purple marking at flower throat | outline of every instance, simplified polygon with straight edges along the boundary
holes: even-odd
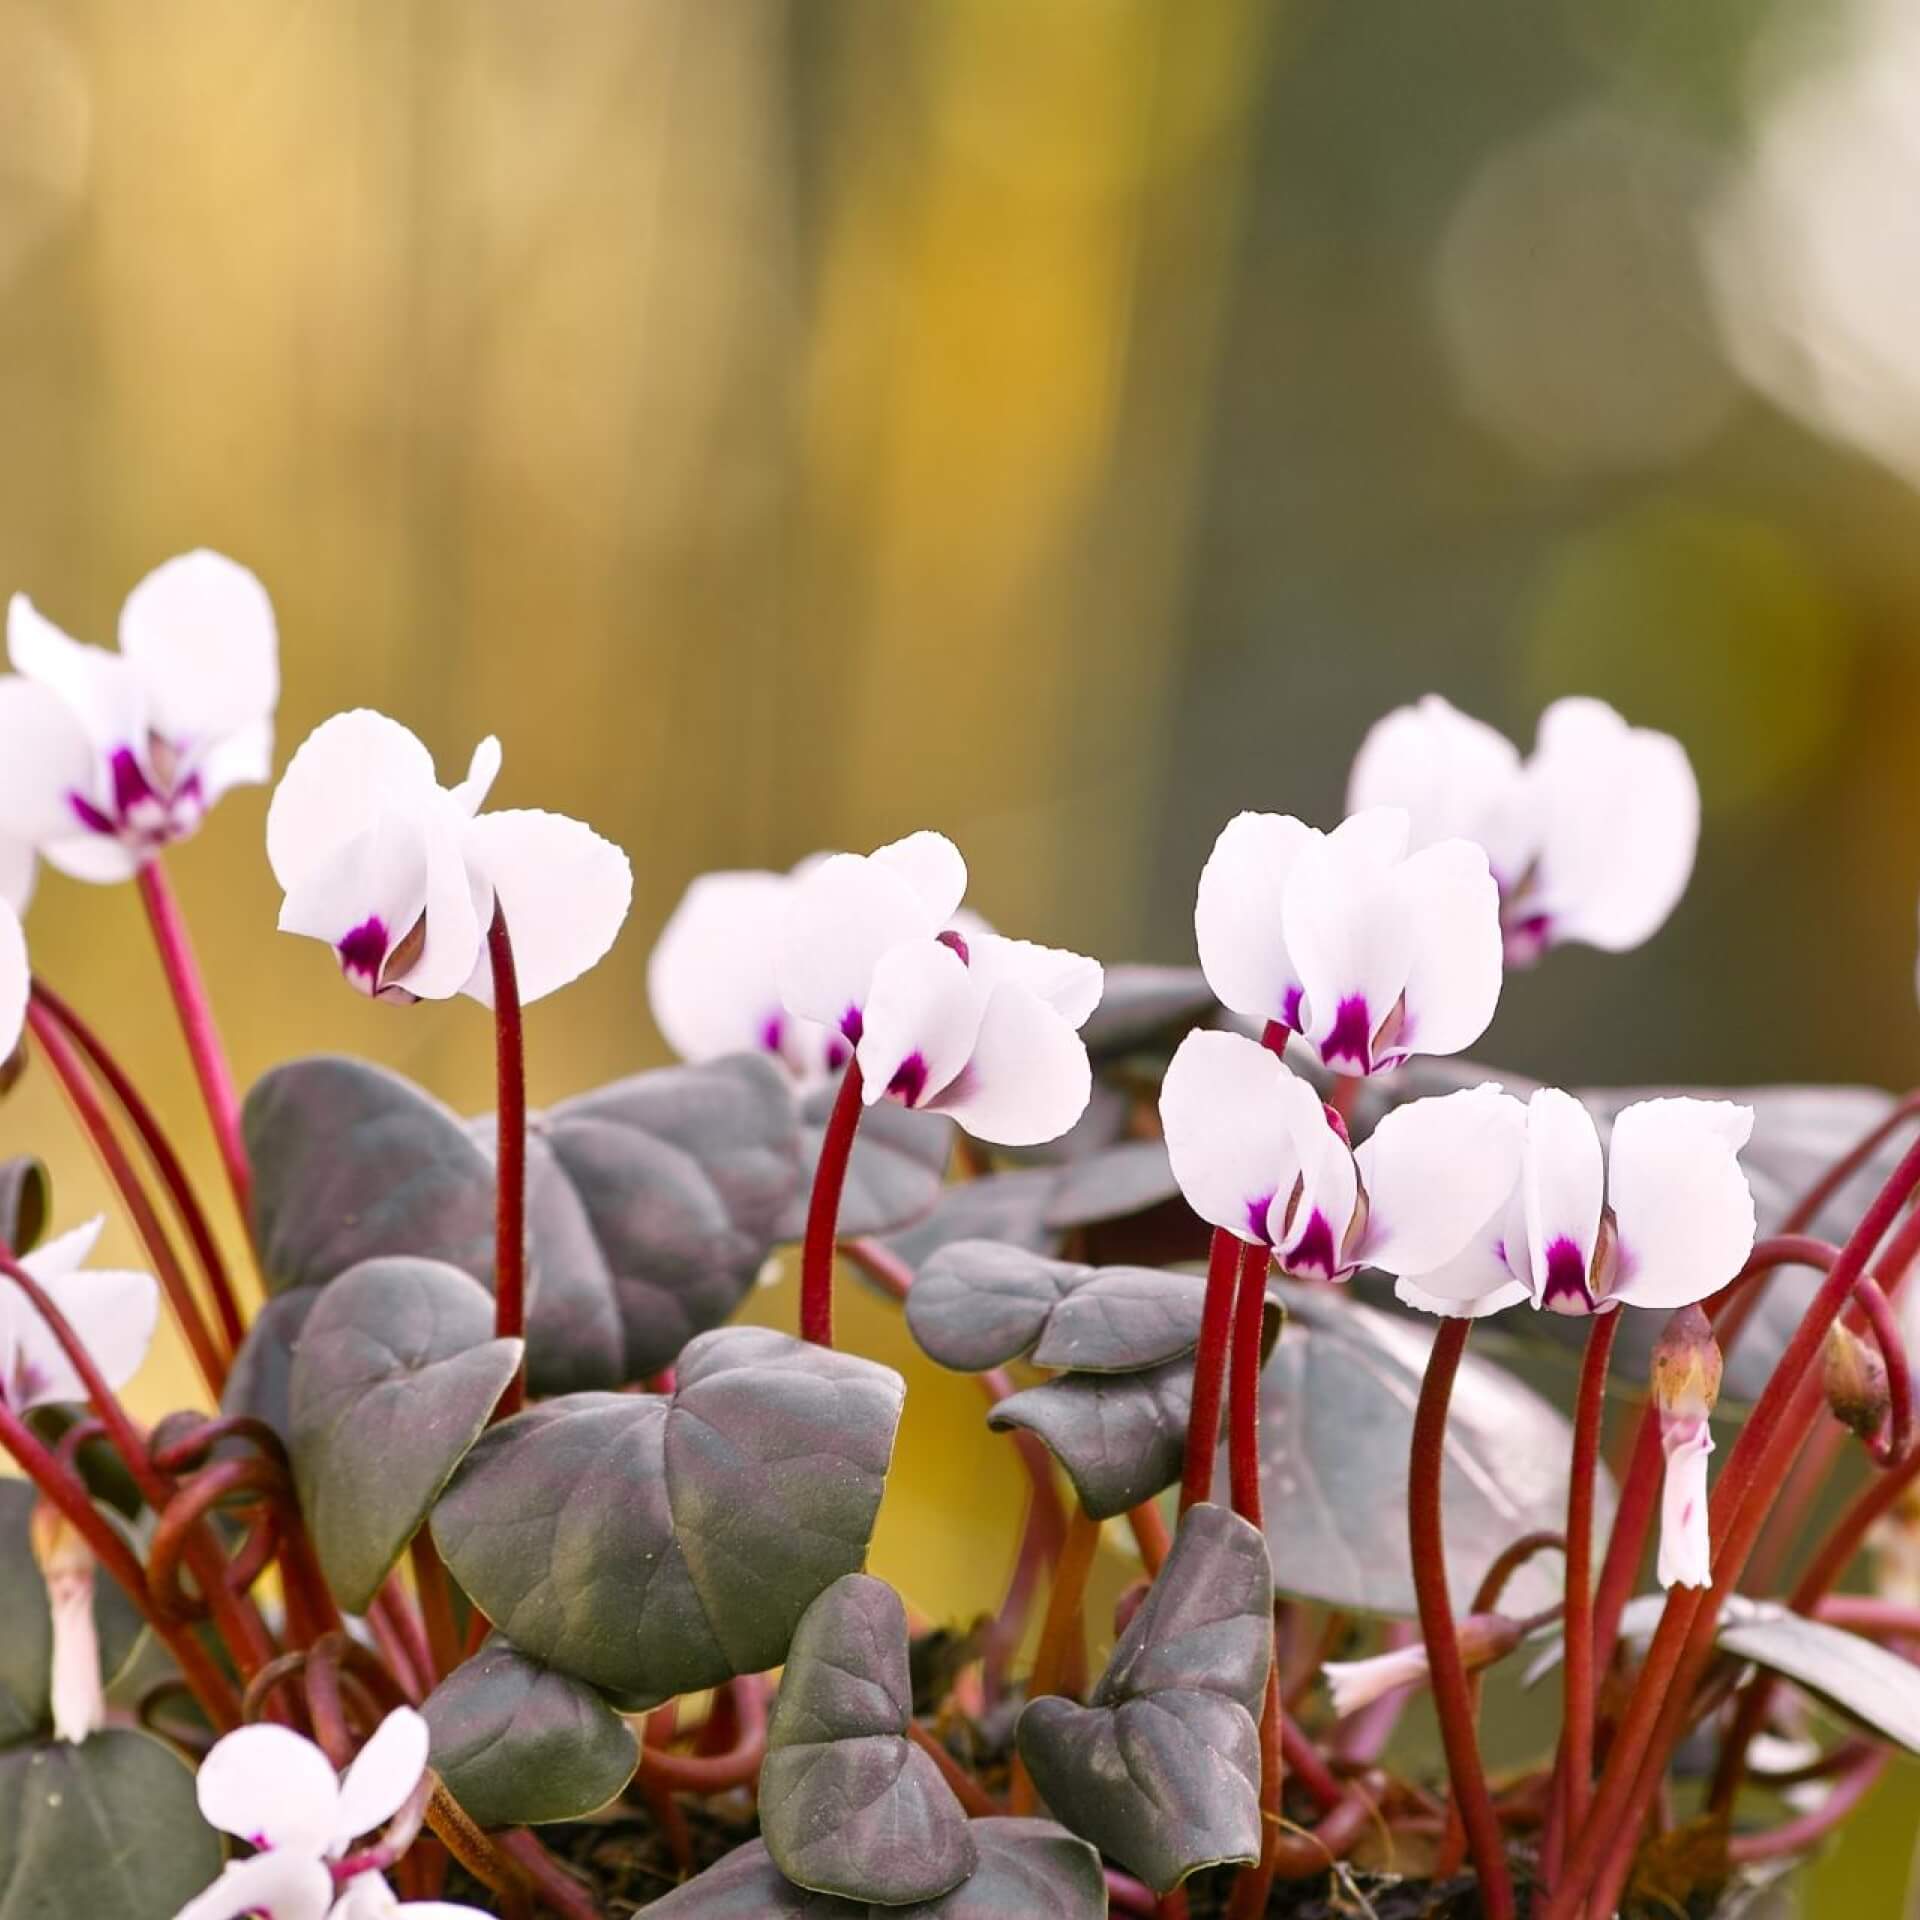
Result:
[[[388,950],[388,934],[383,922],[378,916],[373,916],[347,933],[337,944],[337,952],[344,971],[361,975],[371,984],[377,983],[379,970]]]
[[[157,797],[130,748],[122,747],[115,750],[110,757],[115,809],[123,818],[141,801],[157,801]]]
[[[1587,1313],[1593,1311],[1594,1301],[1588,1283],[1586,1261],[1579,1248],[1570,1238],[1561,1235],[1549,1244],[1546,1257],[1547,1275],[1540,1305],[1547,1310],[1568,1313]]]
[[[906,1057],[894,1074],[887,1087],[888,1094],[899,1098],[909,1107],[916,1106],[925,1090],[928,1074],[927,1064],[920,1052],[916,1051]]]
[[[1283,997],[1280,1023],[1297,1032],[1301,1024],[1300,1017],[1304,995],[1304,989],[1297,984],[1287,988]]]
[[[1322,1059],[1329,1064],[1337,1058],[1344,1057],[1353,1061],[1363,1073],[1371,1069],[1371,1042],[1373,1030],[1366,997],[1355,995],[1340,1000],[1332,1028],[1319,1049]]]
[[[947,929],[935,935],[937,943],[945,945],[958,956],[963,964],[970,967],[970,952],[967,942],[957,930]]]
[[[1251,1230],[1259,1241],[1271,1244],[1269,1229],[1269,1217],[1274,1194],[1270,1193],[1247,1203],[1248,1222]]]
[[[863,1035],[864,1023],[862,1010],[857,1006],[849,1005],[843,1014],[839,1023],[841,1032],[848,1041],[857,1047]]]
[[[767,1017],[761,1028],[758,1042],[764,1050],[777,1054],[782,1051],[785,1027],[784,1016],[776,1013]]]
[[[1337,1269],[1338,1261],[1330,1224],[1324,1214],[1317,1207],[1312,1212],[1305,1228],[1285,1257],[1284,1264],[1289,1272],[1298,1273],[1312,1269],[1331,1279]]]

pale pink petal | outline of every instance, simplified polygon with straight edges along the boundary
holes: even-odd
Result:
[[[907,882],[921,901],[927,914],[942,928],[951,925],[965,894],[968,876],[965,862],[956,846],[944,836],[931,830],[922,830],[876,849],[871,858]]]
[[[410,1797],[425,1771],[429,1753],[429,1733],[426,1719],[409,1707],[392,1709],[349,1766],[340,1781],[337,1810],[329,1840],[331,1852],[341,1854],[354,1839],[383,1827]]]
[[[866,856],[842,854],[828,857],[800,878],[789,901],[776,941],[776,971],[787,1010],[857,1038],[875,967],[887,949],[910,942],[930,940],[944,928],[945,916],[932,910],[912,884],[889,864]]]
[[[23,1030],[30,989],[30,967],[23,931],[13,907],[0,898],[0,1064],[4,1064],[15,1052]]]
[[[1662,1586],[1706,1587],[1712,1585],[1708,1464],[1714,1445],[1706,1419],[1662,1421],[1662,1442],[1665,1459],[1657,1578]]]
[[[501,744],[496,736],[488,735],[477,744],[471,756],[467,776],[451,790],[453,799],[463,813],[470,817],[477,815],[489,794],[502,766],[503,756]]]
[[[1616,1222],[1619,1277],[1611,1291],[1618,1299],[1643,1307],[1676,1308],[1712,1295],[1738,1272],[1752,1250],[1757,1220],[1750,1186],[1737,1157],[1752,1133],[1753,1109],[1732,1103],[1675,1097],[1637,1103],[1624,1109],[1614,1121],[1608,1155],[1608,1191]]]
[[[1386,1114],[1354,1155],[1369,1201],[1368,1231],[1360,1256],[1364,1264],[1421,1281],[1426,1290],[1455,1295],[1468,1276],[1448,1281],[1427,1281],[1482,1244],[1492,1259],[1491,1223],[1503,1213],[1518,1181],[1526,1136],[1526,1107],[1490,1084],[1444,1096],[1411,1101]],[[1513,1279],[1503,1264],[1491,1283],[1503,1287]]]
[[[389,809],[304,871],[288,887],[278,919],[279,930],[319,939],[333,948],[350,982],[370,994],[383,985],[388,957],[407,940],[428,908],[428,846],[423,811],[401,812]],[[467,969],[479,943],[470,898],[463,912],[468,935]]]
[[[1411,821],[1411,846],[1417,849],[1456,837],[1481,844],[1508,885],[1518,881],[1528,849],[1515,845],[1523,767],[1516,747],[1495,728],[1458,710],[1438,694],[1429,694],[1384,716],[1369,730],[1353,763],[1346,797],[1349,814],[1384,805],[1405,809]]]
[[[70,878],[90,884],[116,884],[133,876],[142,864],[141,855],[118,838],[103,834],[88,832],[69,838],[51,839],[40,843],[39,852],[49,866]]]
[[[1467,1049],[1487,1030],[1499,999],[1503,975],[1503,946],[1499,893],[1481,847],[1463,840],[1450,840],[1413,854],[1397,872],[1396,881],[1411,932],[1411,951],[1406,975],[1404,1022],[1393,1052],[1444,1055]]]
[[[383,1876],[375,1871],[356,1875],[346,1883],[327,1920],[379,1920],[401,1909],[401,1904]],[[418,1904],[409,1904],[407,1911],[419,1911]]]
[[[240,1920],[241,1916],[264,1916],[264,1920],[327,1920],[333,1905],[332,1878],[327,1868],[312,1854],[274,1850],[228,1866],[219,1880],[179,1911],[174,1920]]]
[[[1528,1129],[1522,1186],[1527,1245],[1525,1260],[1510,1246],[1509,1258],[1516,1270],[1529,1274],[1536,1306],[1583,1312],[1591,1308],[1589,1277],[1601,1219],[1605,1179],[1601,1148],[1593,1120],[1579,1100],[1558,1089],[1544,1088],[1533,1093],[1528,1106]]]
[[[690,884],[653,946],[647,966],[647,992],[654,1021],[667,1042],[683,1060],[701,1061],[752,1048],[778,1050],[781,1031],[789,1020],[778,992],[774,947],[794,882],[788,875],[763,870],[703,873]]]
[[[42,843],[78,833],[81,825],[72,796],[93,802],[100,771],[97,753],[85,726],[55,690],[19,675],[0,676],[0,831],[21,842]]]
[[[144,683],[152,728],[170,740],[182,744],[222,738],[272,714],[279,695],[277,631],[270,599],[255,574],[227,557],[200,549],[166,561],[137,584],[124,603],[119,626],[120,651]]]
[[[45,1285],[81,1270],[93,1251],[106,1225],[105,1215],[95,1215],[77,1226],[42,1243],[20,1261],[34,1279]]]
[[[440,1000],[465,990],[491,1006],[486,934],[493,907],[491,884],[479,878],[480,866],[470,843],[475,824],[463,815],[449,794],[437,793],[428,799],[420,818],[425,867],[423,940],[413,964],[401,966],[397,955],[384,976],[390,984],[418,998]],[[522,1001],[538,997],[522,988]],[[476,977],[486,984],[477,992]]]
[[[78,1745],[106,1726],[106,1709],[94,1601],[95,1568],[91,1551],[69,1531],[59,1560],[44,1567],[52,1633],[52,1648],[49,1679],[49,1702],[55,1738]]]
[[[1099,1003],[1103,987],[1103,971],[1098,962],[1080,954],[981,931],[970,934],[958,928],[965,942],[970,966],[982,981],[996,985],[1006,979],[1027,986],[1077,1029],[1083,1025]]]
[[[1200,875],[1195,910],[1195,935],[1200,963],[1211,989],[1223,1004],[1253,1020],[1298,1021],[1301,977],[1288,947],[1283,909],[1288,883],[1303,851],[1323,837],[1295,817],[1243,811],[1223,828]]]
[[[1464,1260],[1440,1274],[1421,1275],[1418,1281],[1402,1277],[1395,1282],[1396,1297],[1410,1308],[1444,1317],[1481,1318],[1528,1299],[1530,1290],[1524,1282],[1510,1279],[1481,1287],[1463,1285],[1458,1294],[1433,1289],[1430,1283],[1450,1276],[1457,1270],[1464,1274]],[[1493,1274],[1505,1270],[1497,1261],[1490,1266],[1483,1264],[1478,1270],[1481,1277],[1490,1279]]]
[[[1660,927],[1683,894],[1693,866],[1701,818],[1698,786],[1686,753],[1670,735],[1630,727],[1613,708],[1593,699],[1565,699],[1546,710],[1528,771],[1529,803],[1536,817],[1540,846],[1539,867],[1527,908],[1547,916],[1549,939],[1579,941],[1613,952],[1639,945]]]
[[[197,1783],[200,1811],[209,1824],[259,1848],[284,1848],[317,1860],[338,1832],[339,1784],[333,1768],[316,1744],[283,1726],[265,1722],[243,1727],[220,1738],[201,1763]]]
[[[1030,989],[1013,981],[994,986],[987,999],[971,1056],[961,1076],[929,1102],[979,1139],[1004,1146],[1034,1146],[1064,1135],[1083,1115],[1091,1095],[1091,1069],[1086,1047],[1075,1027]]]
[[[910,1106],[928,1105],[958,1078],[974,1053],[990,992],[952,948],[934,939],[894,947],[882,956],[874,970],[857,1056],[864,1080],[864,1097],[869,1105],[891,1094]]]
[[[31,900],[36,874],[35,854],[30,843],[22,839],[15,839],[0,830],[0,904],[11,908],[16,916],[24,915]]]
[[[384,814],[414,815],[438,792],[432,758],[423,744],[403,725],[373,711],[362,709],[335,715],[315,729],[292,757],[275,791],[267,816],[267,848],[270,865],[282,889],[290,892],[343,846],[370,830]]]
[[[1300,1096],[1318,1106],[1318,1097],[1267,1049],[1241,1035],[1197,1030],[1182,1040],[1163,1078],[1159,1109],[1172,1170],[1190,1207],[1202,1219],[1252,1242],[1270,1242],[1302,1170],[1297,1140],[1308,1128]]]
[[[1424,1645],[1416,1643],[1355,1661],[1325,1661],[1320,1669],[1327,1683],[1332,1711],[1336,1718],[1343,1718],[1392,1692],[1416,1684],[1425,1685],[1431,1676],[1428,1657]]]
[[[195,756],[193,766],[199,777],[205,805],[210,806],[235,786],[265,784],[271,777],[275,734],[273,721],[268,717],[241,727]]]
[[[1324,1105],[1305,1083],[1289,1075],[1309,1097],[1289,1096],[1289,1119],[1301,1171],[1299,1196],[1281,1195],[1272,1218],[1276,1253],[1283,1270],[1298,1277],[1341,1278],[1355,1264],[1348,1255],[1358,1194],[1357,1172],[1351,1148],[1329,1122]]]
[[[109,1386],[118,1389],[131,1380],[143,1364],[159,1321],[159,1289],[152,1276],[139,1272],[89,1269],[42,1279],[41,1283],[57,1310],[65,1316]],[[85,1403],[85,1389],[55,1336],[28,1306],[21,1328],[15,1366],[23,1376],[14,1404],[23,1407],[66,1402]],[[0,1288],[10,1284],[0,1275]]]
[[[8,639],[10,661],[17,672],[58,694],[97,751],[105,753],[121,747],[143,750],[149,730],[149,710],[145,690],[134,667],[120,655],[75,641],[35,609],[26,595],[16,593],[9,602]]]
[[[533,810],[509,810],[481,815],[466,826],[464,842],[468,861],[495,889],[512,945],[520,1000],[528,1005],[585,974],[609,951],[627,916],[632,896],[631,867],[625,852],[584,824],[562,815]],[[492,1005],[491,973],[484,953],[465,989],[484,1004]]]

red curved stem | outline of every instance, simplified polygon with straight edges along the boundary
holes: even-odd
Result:
[[[1592,1319],[1577,1393],[1566,1530],[1563,1755],[1566,1822],[1575,1828],[1584,1819],[1592,1787],[1596,1671],[1593,1636],[1592,1531],[1596,1479],[1604,1418],[1607,1368],[1620,1317],[1619,1310]]]
[[[833,1272],[839,1210],[850,1155],[863,1109],[863,1080],[857,1058],[850,1058],[830,1113],[813,1182],[803,1244],[799,1333],[804,1339],[829,1347],[833,1346]]]
[[[1215,1229],[1211,1242],[1200,1333],[1195,1355],[1192,1397],[1179,1506],[1182,1515],[1194,1504],[1210,1498],[1215,1471],[1235,1304],[1236,1276],[1244,1243],[1224,1229]]]
[[[497,898],[487,938],[491,974],[496,1046],[496,1124],[495,1337],[525,1339],[525,1292],[526,1106],[523,1023],[515,963],[503,907]],[[516,1413],[524,1403],[526,1371],[524,1348],[521,1364],[499,1400],[493,1416],[496,1421]]]

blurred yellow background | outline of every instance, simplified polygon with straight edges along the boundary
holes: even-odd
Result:
[[[1375,714],[1432,686],[1524,738],[1545,698],[1593,690],[1688,740],[1709,808],[1695,888],[1661,940],[1629,958],[1567,953],[1510,986],[1488,1057],[1560,1079],[1916,1078],[1914,728],[1920,720],[1920,277],[1919,8],[1886,0],[1552,0],[1538,7],[1270,4],[1265,0],[421,0],[0,0],[0,578],[83,638],[108,639],[126,588],[170,552],[215,545],[263,576],[283,627],[282,757],[326,713],[364,703],[395,713],[456,767],[482,732],[504,738],[500,801],[576,812],[633,853],[633,920],[609,963],[529,1019],[536,1102],[662,1059],[641,991],[647,945],[690,876],[939,825],[968,852],[979,908],[1007,927],[1113,958],[1189,959],[1192,877],[1220,821],[1245,804],[1333,815],[1352,748]],[[172,862],[242,1082],[287,1054],[342,1047],[387,1060],[469,1111],[491,1103],[489,1031],[476,1007],[374,1008],[343,991],[318,948],[275,937],[259,793],[238,794]],[[37,967],[120,1047],[225,1203],[134,896],[45,878],[28,925]],[[963,1607],[991,1601],[1000,1572],[978,1549],[1018,1508],[966,1382],[919,1377],[880,1557]],[[0,1149],[48,1159],[66,1218],[108,1204],[42,1074],[0,1106]],[[1906,1778],[1835,1858],[1897,1897],[1915,1796]],[[187,1390],[172,1347],[141,1385],[148,1413]],[[877,1312],[856,1324],[890,1358],[899,1338]]]

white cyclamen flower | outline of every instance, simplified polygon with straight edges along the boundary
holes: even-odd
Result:
[[[4,1065],[18,1046],[24,1026],[30,994],[31,972],[23,929],[14,907],[0,897],[0,1067]]]
[[[18,1263],[41,1287],[69,1323],[109,1386],[118,1389],[133,1377],[143,1363],[157,1324],[160,1292],[153,1277],[141,1272],[82,1269],[104,1226],[104,1217],[97,1217],[21,1257]],[[86,1391],[57,1339],[19,1286],[0,1273],[0,1398],[15,1414],[45,1404],[86,1402]]]
[[[793,892],[778,949],[778,975],[787,1011],[838,1031],[854,1048],[868,1105],[888,1097],[910,1107],[945,1112],[978,1138],[1002,1145],[1030,1145],[1056,1138],[1077,1122],[1090,1097],[1092,1070],[1079,1030],[1100,1000],[1103,970],[1087,957],[965,928],[960,906],[968,875],[960,853],[943,835],[922,831],[864,856],[835,854],[805,873]]]
[[[276,627],[269,597],[251,572],[218,554],[199,550],[166,562],[137,585],[121,609],[118,653],[75,642],[16,593],[8,612],[8,650],[14,674],[0,679],[0,832],[36,848],[54,867],[84,881],[125,880],[165,845],[193,833],[212,804],[231,786],[262,783],[270,777],[273,715],[279,689]]]
[[[295,754],[275,791],[266,824],[269,861],[285,893],[278,926],[330,944],[348,981],[369,995],[405,1002],[466,994],[491,1006],[492,986],[486,935],[498,901],[505,914],[522,1003],[529,1003],[576,979],[608,952],[631,900],[631,870],[625,853],[578,821],[541,811],[479,812],[502,761],[497,739],[482,740],[465,779],[449,790],[440,786],[429,750],[403,725],[371,711],[355,709],[322,723]]]
[[[1433,694],[1376,722],[1354,760],[1347,798],[1352,810],[1392,805],[1408,811],[1416,848],[1462,836],[1484,847],[1499,887],[1509,964],[1529,964],[1548,946],[1572,941],[1619,952],[1643,943],[1664,923],[1685,890],[1693,868],[1700,823],[1699,787],[1684,748],[1668,734],[1630,726],[1613,708],[1593,698],[1562,698],[1542,713],[1533,754],[1524,762],[1507,738]]]
[[[482,1910],[450,1902],[400,1902],[380,1873],[357,1874],[335,1895],[334,1879],[326,1863],[310,1855],[276,1849],[227,1866],[220,1879],[180,1910],[175,1920],[298,1920],[378,1920],[389,1914],[413,1915],[416,1920],[487,1920]]]
[[[1409,817],[1403,809],[1383,806],[1354,814],[1328,834],[1291,817],[1243,812],[1222,831],[1200,877],[1194,922],[1200,961],[1213,992],[1227,1007],[1258,1022],[1282,1022],[1309,1042],[1328,1067],[1351,1075],[1394,1068],[1413,1054],[1445,1055],[1465,1049],[1484,1033],[1497,1003],[1503,974],[1498,894],[1483,849],[1466,840],[1449,840],[1411,852]]]
[[[1254,1244],[1268,1244],[1285,1272],[1338,1279],[1365,1265],[1398,1275],[1444,1265],[1457,1257],[1517,1177],[1524,1130],[1524,1110],[1494,1084],[1404,1104],[1387,1115],[1357,1150],[1350,1149],[1313,1088],[1266,1048],[1239,1035],[1197,1030],[1182,1042],[1165,1075],[1159,1107],[1172,1170],[1189,1204],[1202,1219]]]

